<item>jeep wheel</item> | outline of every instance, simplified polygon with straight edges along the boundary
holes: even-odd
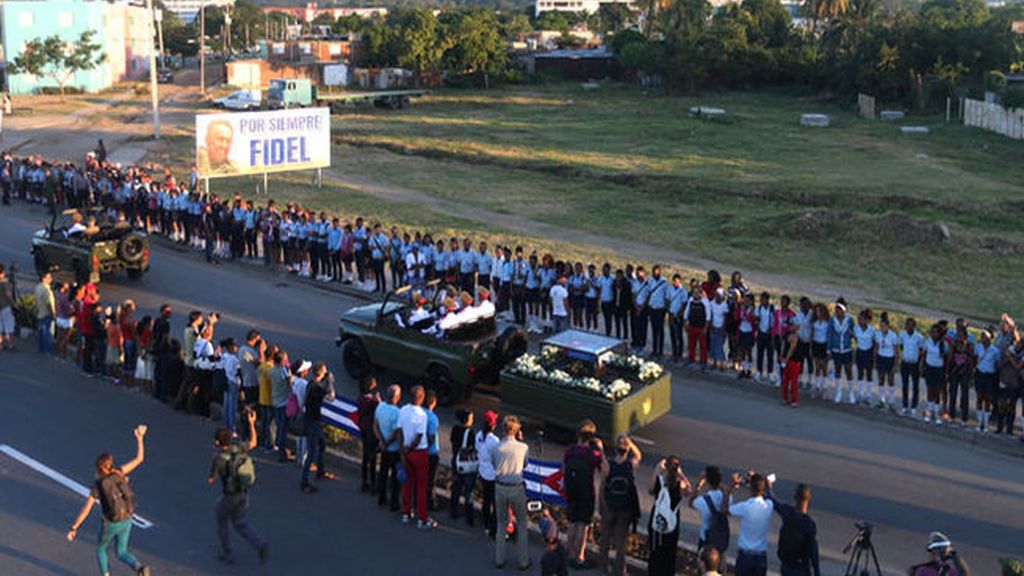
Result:
[[[461,400],[463,392],[461,385],[453,380],[447,368],[440,366],[434,366],[429,369],[428,376],[428,387],[436,393],[438,404],[443,407],[447,407]]]
[[[342,361],[345,369],[349,376],[356,380],[360,380],[368,376],[371,370],[372,366],[370,359],[363,343],[357,339],[350,339],[343,342],[342,355]]]
[[[141,261],[145,255],[145,242],[142,236],[136,233],[129,233],[120,240],[117,247],[117,256],[126,262],[133,264]]]
[[[133,280],[137,280],[141,279],[144,273],[142,269],[127,269],[126,271],[129,279]]]

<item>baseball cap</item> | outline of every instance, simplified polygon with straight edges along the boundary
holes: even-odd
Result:
[[[929,552],[934,551],[943,550],[953,545],[947,536],[941,532],[936,531],[930,533],[929,542],[926,548]]]

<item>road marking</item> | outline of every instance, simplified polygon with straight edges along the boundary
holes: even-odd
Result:
[[[651,440],[637,436],[631,436],[632,440],[637,443],[649,446],[654,446],[655,442]]]
[[[0,447],[0,451],[13,459],[18,461],[39,473],[49,478],[68,489],[83,497],[88,497],[90,492],[88,488],[63,474],[30,457],[8,445],[2,444]],[[153,527],[153,523],[137,515],[132,515],[132,524],[142,529],[147,529]]]

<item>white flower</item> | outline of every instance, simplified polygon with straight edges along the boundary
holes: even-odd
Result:
[[[541,358],[544,360],[551,360],[557,357],[560,353],[560,349],[554,346],[548,345],[544,345],[541,350]]]
[[[662,375],[664,369],[660,365],[654,362],[644,362],[639,366],[638,375],[641,381],[647,381],[656,379]]]

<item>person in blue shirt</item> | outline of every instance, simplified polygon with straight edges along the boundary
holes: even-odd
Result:
[[[471,241],[468,237],[463,239],[463,247],[457,254],[458,276],[461,290],[471,294],[475,293],[474,279],[476,271],[477,256],[473,251],[471,245]]]
[[[900,371],[902,390],[902,401],[901,416],[909,413],[912,417],[916,417],[916,412],[919,401],[919,388],[921,372],[921,351],[924,345],[924,338],[916,328],[916,320],[909,316],[905,321],[903,332],[899,332],[900,364]]]
[[[382,294],[386,292],[385,261],[389,243],[387,236],[383,233],[382,228],[380,223],[375,223],[373,230],[373,234],[368,241],[368,247],[370,251],[371,264],[375,282],[374,290]]]
[[[610,337],[612,333],[613,321],[616,315],[615,300],[615,279],[613,275],[610,263],[603,263],[601,275],[595,279],[599,298],[601,313],[604,319],[605,335]]]
[[[854,323],[851,317],[847,315],[846,299],[840,298],[836,301],[834,308],[834,314],[828,325],[828,349],[832,359],[834,372],[832,383],[835,388],[835,402],[839,403],[842,399],[842,390],[839,382],[845,371],[849,404],[857,403],[853,385],[852,359]]]
[[[527,308],[527,332],[540,333],[538,318],[539,316],[541,295],[540,290],[541,280],[540,269],[538,263],[538,258],[536,253],[531,253],[528,266],[525,285]]]
[[[435,411],[437,403],[437,396],[435,391],[431,390],[427,392],[423,406],[427,414],[427,435],[428,469],[427,492],[426,502],[428,510],[432,511],[436,509],[435,489],[439,460],[439,419]]]
[[[514,253],[515,257],[509,264],[509,268],[511,287],[511,301],[514,318],[515,323],[521,326],[525,325],[526,319],[526,282],[528,274],[529,265],[524,258],[522,246],[516,246]]]
[[[757,347],[755,380],[759,382],[772,383],[775,374],[774,363],[774,348],[771,335],[775,313],[775,309],[771,302],[771,295],[767,292],[762,292],[759,297],[759,305],[755,308],[756,326],[755,342]],[[767,359],[767,366],[764,365]]]
[[[398,287],[402,284],[402,280],[404,276],[405,248],[407,242],[403,241],[399,234],[397,227],[392,226],[390,233],[388,257],[393,287]]]
[[[875,362],[875,346],[876,332],[871,325],[873,310],[865,309],[858,314],[857,322],[853,329],[854,339],[857,348],[855,357],[857,394],[858,400],[870,404],[873,395],[877,395],[878,390],[872,390],[878,386],[872,379]]]
[[[460,248],[457,238],[454,237],[450,239],[446,265],[446,282],[456,286],[460,286],[459,277],[459,256]]]
[[[479,244],[479,250],[476,256],[476,268],[478,276],[478,284],[483,287],[489,289],[491,288],[491,278],[493,262],[493,258],[488,252],[488,247],[486,242],[481,241]]]
[[[370,233],[366,226],[363,217],[357,217],[353,234],[353,248],[358,280],[360,286],[366,282],[366,270],[368,262],[366,246]]]
[[[585,312],[585,329],[592,331],[596,331],[598,327],[598,323],[597,319],[598,313],[598,289],[596,283],[596,266],[589,263],[585,277],[584,308]]]
[[[331,225],[327,233],[327,242],[326,246],[328,254],[329,267],[325,274],[336,281],[341,281],[342,277],[341,257],[340,253],[343,233],[339,218],[335,217],[331,220]]]
[[[540,318],[543,324],[547,329],[551,329],[551,301],[549,297],[550,292],[557,279],[557,273],[554,258],[550,253],[545,253],[541,260],[541,266],[539,270],[540,280],[541,284],[540,289]]]
[[[662,276],[662,267],[656,263],[652,268],[652,276],[649,282],[650,286],[647,298],[648,317],[651,329],[652,351],[654,357],[659,358],[663,355],[666,312],[668,283]]]
[[[672,361],[677,362],[682,360],[683,346],[683,329],[685,322],[683,312],[688,299],[688,290],[683,286],[682,277],[678,274],[673,274],[672,283],[667,290],[670,340],[672,351]]]
[[[443,281],[445,277],[448,258],[448,254],[445,248],[445,243],[443,239],[439,239],[436,244],[433,254],[433,279],[438,279]]]
[[[568,279],[569,301],[570,306],[571,324],[573,327],[582,328],[584,324],[584,298],[586,289],[588,283],[585,276],[582,263],[578,262],[570,266],[570,275]]]
[[[633,299],[633,319],[632,327],[634,352],[641,355],[646,347],[647,339],[647,300],[650,289],[646,276],[646,272],[643,266],[636,266],[635,275],[631,280],[631,284]]]
[[[400,437],[401,431],[398,425],[399,409],[398,404],[401,397],[401,388],[397,385],[390,385],[385,393],[384,400],[377,406],[374,416],[374,430],[378,443],[381,448],[381,458],[377,481],[378,493],[378,505],[382,507],[390,503],[390,511],[399,511],[399,487],[396,468],[399,461],[400,452]]]
[[[985,330],[981,333],[980,342],[974,346],[977,361],[974,380],[977,399],[976,419],[978,423],[978,430],[984,433],[988,432],[989,417],[993,408],[993,395],[996,389],[996,382],[997,366],[1000,354],[998,347],[993,344],[991,331]]]

